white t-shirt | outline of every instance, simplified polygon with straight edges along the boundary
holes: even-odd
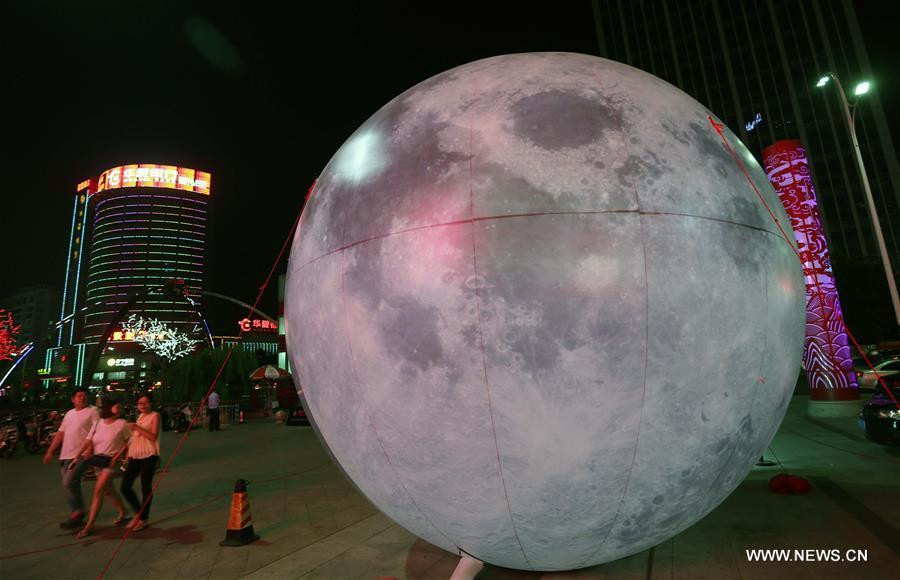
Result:
[[[62,460],[72,459],[76,457],[95,422],[99,419],[99,411],[93,406],[87,406],[79,411],[72,409],[65,413],[63,420],[58,431],[65,433],[59,458]]]
[[[114,456],[126,445],[131,434],[131,431],[124,419],[119,418],[108,424],[105,419],[98,420],[89,434],[87,438],[93,441],[93,454],[98,455]]]
[[[218,409],[220,403],[220,399],[219,395],[215,392],[214,392],[209,395],[207,402],[207,408],[211,410]]]

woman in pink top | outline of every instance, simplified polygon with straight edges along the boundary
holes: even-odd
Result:
[[[140,531],[146,527],[152,501],[152,484],[155,471],[159,461],[160,415],[152,409],[152,400],[149,394],[144,394],[136,401],[140,414],[136,422],[129,424],[132,434],[127,454],[128,464],[121,485],[122,494],[135,511],[136,515],[129,525],[133,531]],[[139,503],[132,486],[138,474],[140,473],[143,503]]]
[[[126,449],[131,433],[125,420],[121,418],[121,405],[117,400],[105,399],[100,414],[100,419],[94,425],[87,437],[79,455],[89,464],[101,470],[97,477],[88,519],[83,529],[76,535],[80,539],[92,533],[92,528],[103,502],[104,495],[108,496],[119,512],[115,524],[123,523],[127,518],[125,507],[114,488],[108,484],[114,473],[116,462]]]

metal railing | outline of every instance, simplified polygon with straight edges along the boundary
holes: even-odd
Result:
[[[236,424],[239,420],[240,407],[238,403],[220,403],[219,408],[220,424]],[[206,404],[200,407],[200,401],[191,403],[191,408],[193,413],[197,413],[198,406],[200,408],[200,416],[195,423],[195,427],[208,427],[208,417]]]

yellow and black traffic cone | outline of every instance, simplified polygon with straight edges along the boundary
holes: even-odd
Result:
[[[243,479],[238,479],[235,484],[228,522],[225,539],[218,544],[222,546],[242,546],[260,539],[254,532],[250,510],[249,497],[247,491],[248,482]]]

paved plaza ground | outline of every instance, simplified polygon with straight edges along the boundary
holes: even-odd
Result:
[[[285,427],[263,419],[226,427],[218,434],[196,429],[164,478],[153,506],[151,527],[125,540],[108,570],[107,578],[270,578],[274,579],[449,578],[458,558],[418,539],[379,513],[345,479],[327,456],[309,427]],[[780,496],[767,491],[767,482],[780,468],[756,468],[725,502],[696,525],[656,547],[617,562],[569,573],[527,573],[486,566],[478,579],[576,578],[681,579],[879,579],[900,577],[900,450],[881,447],[865,440],[854,419],[815,419],[805,416],[807,396],[795,396],[788,415],[770,448],[789,471],[812,480],[812,493],[802,496]],[[115,510],[105,505],[94,535],[82,541],[57,526],[66,514],[56,466],[43,466],[40,455],[28,455],[20,450],[14,458],[0,462],[0,578],[97,578],[115,551],[124,529],[112,526]],[[261,540],[245,547],[221,548],[233,485],[237,478],[248,478],[253,524]],[[866,563],[801,562],[767,563],[748,561],[745,550],[760,548],[867,549]],[[173,451],[179,434],[163,433],[163,453]]]

